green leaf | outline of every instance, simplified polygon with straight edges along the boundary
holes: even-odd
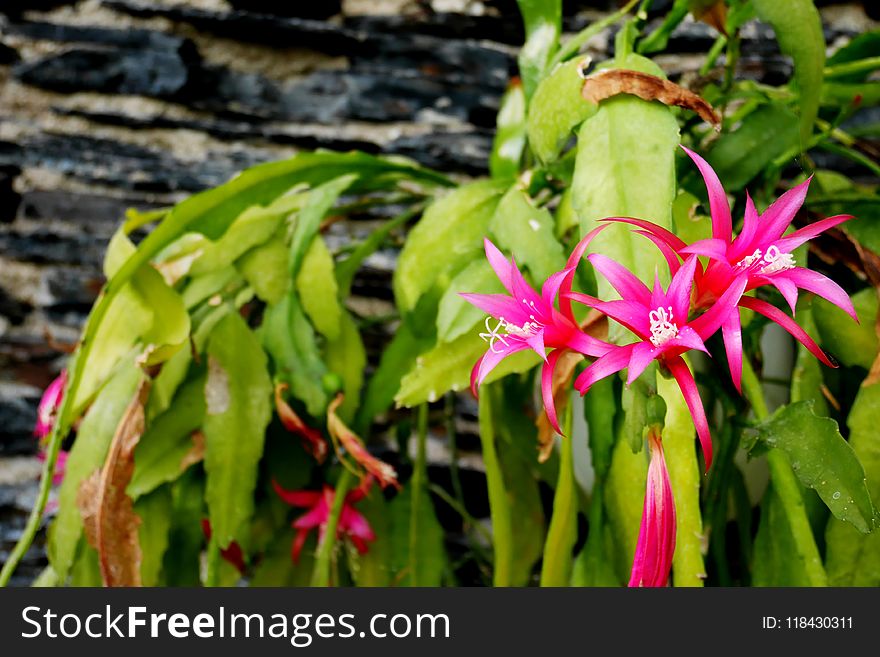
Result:
[[[547,69],[557,48],[561,32],[562,12],[562,0],[517,0],[525,28],[526,40],[518,56],[518,62],[526,99],[531,97]]]
[[[650,34],[640,41],[638,48],[639,53],[652,53],[664,50],[667,46],[669,38],[672,33],[685,18],[690,11],[693,0],[676,0],[670,10],[666,15],[662,23]]]
[[[799,137],[796,116],[782,104],[766,104],[747,115],[736,130],[722,135],[715,144],[707,158],[728,191],[739,190],[760,173],[774,160],[797,146]]]
[[[121,419],[143,377],[142,371],[136,367],[133,361],[114,374],[97,396],[81,423],[67,461],[65,475],[59,491],[59,508],[50,532],[48,550],[51,563],[62,582],[67,578],[82,533],[83,525],[76,499],[80,484],[103,465],[107,451]]]
[[[542,555],[545,537],[545,518],[537,476],[534,470],[513,447],[502,443],[498,454],[506,491],[510,502],[512,537],[511,581],[513,586],[524,586],[528,584],[535,564]],[[534,439],[531,431],[524,432],[520,429],[511,439]]]
[[[771,586],[810,586],[811,582],[789,527],[787,515],[783,504],[775,490],[771,484],[762,503],[760,524],[755,538],[752,577],[752,585],[760,587]]]
[[[878,339],[874,328],[874,324],[878,311],[878,301],[876,292],[871,288],[867,288],[851,296],[859,321],[858,325],[848,314],[826,300],[816,297],[813,303],[813,317],[819,333],[821,344],[838,360],[848,366],[857,365],[869,370],[878,351]]]
[[[351,571],[353,579],[359,587],[387,587],[393,584],[392,575],[392,536],[393,532],[389,505],[379,491],[375,490],[358,503],[358,509],[365,517],[376,535],[376,540],[370,543],[368,551],[362,556],[353,551],[350,552]]]
[[[512,187],[501,199],[489,224],[489,230],[496,239],[496,246],[506,253],[511,251],[519,267],[527,267],[534,281],[540,284],[552,274],[565,267],[566,258],[561,245],[554,236],[554,219],[546,208],[537,208],[523,191],[517,187]]]
[[[825,42],[820,15],[812,0],[789,0],[783,3],[776,0],[752,0],[759,19],[771,25],[774,30],[782,52],[792,57],[795,68],[794,74],[800,96],[798,104],[800,111],[800,135],[801,145],[804,150],[813,130],[813,124],[817,116],[823,79],[823,71],[825,60]]]
[[[440,586],[446,563],[443,530],[436,517],[431,498],[424,488],[414,492],[412,486],[406,486],[403,491],[394,498],[389,505],[392,528],[392,564],[397,576],[394,580],[401,586]],[[418,526],[414,530],[418,537],[418,553],[410,556],[411,512],[411,502],[413,494],[421,496],[418,502],[420,512],[417,518]],[[412,573],[409,568],[410,563],[416,563],[416,572]]]
[[[589,58],[577,58],[557,66],[539,85],[531,101],[527,124],[528,143],[532,151],[541,162],[547,163],[555,161],[572,136],[574,129],[598,111],[598,105],[585,101],[581,94],[584,81],[582,70],[590,62]]]
[[[441,343],[417,358],[415,365],[403,378],[395,399],[398,406],[412,407],[422,403],[435,401],[449,390],[455,391],[467,388],[469,384],[470,373],[475,363],[487,349],[487,344],[475,333],[469,333],[461,336],[451,343]],[[507,358],[484,380],[489,383],[513,372],[525,372],[541,361],[537,354],[529,349],[517,353]]]
[[[193,358],[191,349],[181,349],[163,364],[159,374],[154,377],[146,409],[146,416],[149,424],[157,416],[168,408],[179,387],[185,380]]]
[[[431,347],[434,342],[433,336],[423,336],[413,331],[408,320],[404,320],[381,355],[379,364],[367,385],[363,398],[363,402],[358,411],[355,427],[360,435],[364,434],[375,416],[385,411],[391,406],[400,387],[402,377],[413,368],[420,353]]]
[[[364,372],[367,362],[367,354],[359,331],[356,323],[348,312],[343,312],[340,318],[340,330],[338,339],[332,341],[328,340],[325,351],[325,359],[328,369],[339,376],[342,380],[345,397],[343,403],[337,411],[342,420],[347,423],[351,421],[359,405]]]
[[[205,516],[204,501],[204,477],[200,469],[192,468],[182,475],[172,486],[172,509],[168,543],[164,558],[163,567],[165,581],[168,586],[198,586],[200,582],[200,561],[202,549],[205,540],[201,523]]]
[[[623,437],[619,435],[612,452],[612,459],[604,489],[605,505],[611,534],[613,538],[615,563],[618,580],[629,581],[633,556],[635,552],[641,520],[647,472],[647,464],[644,452],[634,454]]]
[[[299,563],[294,563],[291,556],[291,546],[296,534],[292,529],[284,529],[275,539],[256,567],[250,585],[254,587],[304,587],[310,584],[316,541],[314,533],[307,538],[300,555]]]
[[[297,277],[305,257],[310,248],[314,238],[318,231],[321,221],[333,206],[337,200],[357,179],[357,174],[348,174],[332,180],[312,190],[302,210],[297,217],[291,239],[289,264],[291,276]]]
[[[802,344],[798,344],[795,366],[792,373],[791,396],[791,402],[804,401],[812,401],[814,411],[821,416],[829,416],[828,404],[821,390],[823,383],[822,365]],[[812,304],[799,303],[797,315],[798,322],[810,335],[816,335],[816,330],[813,314]]]
[[[290,287],[289,258],[289,250],[283,239],[284,228],[281,228],[275,236],[265,243],[252,249],[243,255],[236,263],[236,267],[260,299],[269,304],[277,304],[284,298]]]
[[[827,560],[826,566],[830,584],[834,586],[880,586],[880,532],[876,531],[867,536],[859,533],[852,527],[832,517],[826,530]],[[880,421],[880,384],[862,386],[854,402],[846,423],[850,430],[849,443],[865,469],[868,487],[873,498],[880,499],[880,434],[876,431]]]
[[[853,449],[840,434],[836,422],[830,419],[816,416],[809,401],[801,401],[780,408],[769,418],[756,427],[758,439],[768,447],[782,450],[787,456],[792,468],[803,486],[814,489],[837,518],[849,522],[861,532],[868,533],[873,529],[875,522],[875,510],[865,482],[865,473]]]
[[[140,547],[142,555],[141,568],[141,578],[143,586],[159,586],[164,554],[168,546],[171,521],[172,495],[169,487],[162,487],[137,501],[134,510],[141,520],[138,530]]]
[[[483,311],[461,297],[460,292],[491,294],[504,292],[503,286],[486,259],[481,258],[473,261],[454,277],[440,301],[437,317],[437,333],[439,342],[451,342],[463,334],[472,330],[485,315]]]
[[[206,412],[203,428],[206,443],[204,460],[207,477],[206,499],[214,538],[222,549],[243,536],[244,525],[253,513],[253,493],[256,483],[258,463],[262,455],[265,430],[271,417],[272,384],[266,371],[267,359],[255,336],[237,313],[230,313],[219,322],[212,332],[207,345],[208,373],[205,386]]]
[[[578,511],[577,486],[574,473],[573,444],[570,431],[565,432],[569,435],[561,441],[561,456],[559,474],[553,501],[553,509],[544,549],[545,558],[542,563],[541,580],[541,587],[569,586],[573,564],[573,551],[577,536],[577,515]]]
[[[195,276],[190,279],[183,290],[181,295],[186,308],[191,309],[214,296],[222,293],[230,286],[240,279],[234,266],[230,264],[223,268],[210,271],[204,274]]]
[[[670,109],[658,102],[649,102],[627,95],[620,95],[603,101],[595,115],[584,121],[578,136],[578,150],[573,187],[573,204],[580,221],[582,235],[599,225],[598,220],[606,217],[627,216],[647,219],[667,228],[671,228],[671,210],[675,194],[674,154],[679,141],[678,124]],[[653,282],[656,270],[663,276],[666,266],[656,247],[643,237],[635,234],[626,225],[614,224],[594,239],[591,249],[602,253],[627,267],[641,279],[649,284]],[[662,71],[649,60],[630,54],[621,67],[662,76]],[[599,278],[599,296],[608,299],[614,292],[605,279]]]
[[[285,217],[298,211],[305,201],[305,194],[299,194],[292,196],[285,196],[278,200],[286,203],[282,211],[273,204],[268,207],[252,206],[239,215],[216,242],[211,242],[203,248],[203,253],[192,265],[190,273],[195,276],[228,267],[247,251],[267,242],[277,232]]]
[[[314,416],[321,415],[327,403],[327,396],[321,381],[328,370],[320,357],[314,332],[299,304],[298,298],[291,292],[279,303],[266,308],[260,332],[262,343],[272,360],[276,378],[289,384],[294,395],[304,403],[309,413]]]
[[[484,180],[465,185],[434,201],[409,233],[397,263],[393,281],[394,292],[398,307],[405,313],[413,309],[421,296],[427,292],[436,284],[443,289],[447,287],[450,279],[467,264],[480,257],[483,251],[483,239],[488,231],[488,225],[501,196],[509,187],[510,181]]]
[[[338,288],[334,272],[334,259],[321,236],[315,236],[303,260],[302,265],[296,277],[296,289],[299,294],[303,309],[317,331],[323,335],[331,342],[340,338],[342,309],[337,298]]]
[[[206,412],[205,397],[205,376],[202,374],[184,384],[176,395],[168,409],[152,421],[136,447],[134,455],[135,466],[131,481],[127,488],[127,494],[134,499],[146,494],[163,484],[179,477],[188,465],[183,459],[194,449],[193,432],[201,427]]]
[[[497,126],[489,163],[489,169],[493,178],[510,178],[518,175],[526,138],[526,101],[522,86],[518,80],[514,80],[510,85],[501,100],[497,120]]]

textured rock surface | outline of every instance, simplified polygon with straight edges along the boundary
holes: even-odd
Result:
[[[499,97],[515,68],[515,53],[523,32],[513,0],[346,0],[342,2],[291,3],[209,0],[31,0],[0,4],[0,562],[17,536],[34,496],[37,468],[31,432],[39,393],[65,361],[58,344],[72,343],[102,282],[100,266],[104,246],[127,207],[150,208],[173,202],[190,193],[222,182],[246,166],[290,155],[300,148],[358,149],[407,155],[431,167],[462,175],[483,174]],[[715,33],[705,26],[687,21],[673,36],[661,63],[672,77],[694,76]],[[766,30],[753,26],[741,73],[767,81],[783,80],[791,72]],[[373,257],[355,284],[358,307],[386,312],[394,253],[390,250]],[[867,27],[863,10],[855,5],[827,9],[829,44]],[[566,30],[578,30],[612,7],[612,1],[566,2]],[[462,398],[458,408],[464,448],[473,447],[474,405]],[[370,227],[367,221],[333,225],[331,244],[339,245]],[[16,582],[27,583],[44,560],[39,544],[28,556]],[[614,35],[608,30],[588,44],[597,56],[607,54]],[[439,439],[432,475],[442,482],[445,454]],[[366,335],[368,343],[377,349],[385,335]],[[654,2],[662,10],[672,2]]]

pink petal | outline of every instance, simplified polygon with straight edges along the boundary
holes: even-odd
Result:
[[[678,251],[688,245],[672,232],[654,223],[641,219],[626,217],[603,218],[601,221],[624,223],[638,227],[652,233],[665,242],[676,251]]]
[[[798,286],[786,275],[788,272],[778,274],[767,277],[769,281],[779,291],[788,304],[794,316],[796,307],[798,296]]]
[[[648,473],[642,519],[629,585],[631,587],[661,587],[666,586],[672,565],[676,538],[676,515],[671,484],[659,438],[652,435],[649,439],[651,457]]]
[[[582,372],[577,378],[574,386],[583,396],[594,383],[627,367],[632,351],[637,343],[628,345],[615,347],[599,358]]]
[[[522,325],[529,320],[529,315],[526,311],[526,307],[512,297],[505,294],[493,294],[459,293],[460,296],[473,305],[497,319],[503,318],[508,322],[518,325]]]
[[[742,362],[743,355],[742,348],[741,324],[738,309],[737,312],[729,315],[727,319],[723,322],[721,327],[723,340],[729,368],[733,383],[739,393],[741,390]]]
[[[804,203],[812,176],[802,183],[787,191],[774,202],[761,216],[759,235],[762,242],[774,242],[780,238],[793,220],[797,212]]]
[[[703,256],[718,260],[727,260],[728,243],[716,238],[712,238],[697,241],[679,251],[680,253],[687,254],[691,254]]]
[[[753,251],[753,243],[757,234],[759,223],[759,217],[753,201],[747,190],[746,195],[746,206],[744,216],[743,229],[734,241],[730,250],[729,255],[730,259],[735,263]]]
[[[513,289],[511,273],[512,268],[512,264],[492,242],[488,238],[484,238],[484,247],[487,259],[490,265],[505,288],[509,293],[513,294]]]
[[[376,539],[376,535],[366,518],[359,512],[349,505],[343,507],[339,523],[339,527],[346,533],[353,537],[357,537],[364,541],[372,541]]]
[[[306,508],[314,506],[321,499],[321,493],[316,491],[302,490],[287,490],[283,488],[273,479],[272,484],[275,491],[282,500],[288,504],[297,507]]]
[[[623,299],[639,302],[646,306],[651,302],[651,293],[647,286],[628,270],[620,264],[601,254],[591,254],[588,258],[596,270],[600,272],[611,284],[617,291]]]
[[[731,213],[725,192],[717,175],[709,164],[700,156],[686,147],[681,146],[697,166],[704,180],[708,194],[712,224],[712,236],[729,244],[732,238],[732,226]]]
[[[669,343],[689,350],[696,350],[708,353],[703,340],[700,337],[698,333],[689,326],[685,326],[678,331],[678,336],[673,340]]]
[[[55,414],[63,398],[64,391],[67,381],[67,370],[62,370],[60,374],[47,386],[38,405],[37,414],[37,421],[34,430],[34,435],[39,438],[43,438],[51,432],[55,419]]]
[[[576,328],[570,335],[566,341],[565,346],[586,356],[595,357],[600,357],[616,346],[601,340],[593,337]]]
[[[777,245],[781,252],[788,253],[792,252],[794,249],[827,230],[854,218],[850,215],[839,215],[815,222],[779,239]]]
[[[704,342],[715,333],[729,317],[736,315],[738,321],[738,313],[737,304],[745,291],[748,278],[744,275],[740,275],[732,281],[722,296],[710,306],[707,311],[689,323],[690,327],[694,329]]]
[[[692,417],[703,451],[707,472],[711,465],[713,450],[708,423],[695,380],[686,363],[679,357],[666,360],[666,364],[679,386]]]
[[[512,354],[523,350],[529,347],[524,341],[518,341],[508,340],[508,346],[495,342],[495,352],[490,348],[478,362],[475,366],[476,372],[475,378],[472,372],[472,389],[476,390],[482,383],[492,370],[505,358]]]
[[[323,504],[319,504],[295,520],[292,525],[295,529],[309,529],[322,526],[326,523],[329,510],[328,506]]]
[[[822,350],[808,334],[791,318],[771,304],[753,297],[743,296],[740,300],[739,305],[755,311],[781,326],[800,342],[815,356],[828,367],[836,367]]]
[[[608,302],[596,302],[592,307],[618,322],[644,339],[648,338],[651,334],[650,329],[649,308],[635,301],[623,300],[615,300]]]
[[[535,333],[528,336],[525,341],[545,362],[547,358],[546,353],[546,348],[544,342],[544,330],[540,330]]]
[[[564,435],[559,425],[553,396],[552,385],[553,375],[559,356],[564,352],[561,350],[555,350],[550,353],[542,367],[541,380],[541,387],[543,403],[547,417],[552,427],[557,434]]]
[[[560,289],[568,275],[573,274],[573,270],[569,269],[564,269],[556,272],[548,277],[542,286],[542,290],[541,295],[545,305],[549,307],[553,306]]]
[[[675,250],[665,241],[653,233],[646,230],[637,230],[636,233],[645,237],[655,244],[667,262],[671,275],[674,275],[678,270],[680,266],[680,260]]]
[[[673,315],[677,322],[685,323],[687,319],[691,303],[691,296],[696,268],[698,261],[696,256],[690,256],[672,278],[666,296],[673,310]]]
[[[641,342],[635,344],[630,357],[627,368],[627,385],[631,385],[644,371],[652,361],[660,355],[661,351],[648,342]]]
[[[837,283],[825,276],[812,270],[799,267],[795,267],[779,274],[773,278],[786,277],[796,286],[823,298],[842,309],[858,322],[858,317],[851,300],[847,294]]]

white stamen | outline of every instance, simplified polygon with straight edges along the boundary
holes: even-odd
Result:
[[[523,340],[528,339],[538,331],[544,328],[543,324],[537,320],[534,314],[530,314],[529,319],[520,326],[506,321],[503,317],[500,317],[497,325],[493,329],[490,325],[491,317],[486,317],[485,324],[487,332],[478,334],[481,338],[489,343],[491,352],[498,354],[503,353],[503,349],[496,349],[495,346],[496,341],[500,341],[505,347],[509,347],[510,343],[505,339],[513,337]],[[523,303],[529,308],[537,311],[534,302],[523,299]],[[500,333],[503,329],[504,334]]]
[[[673,321],[673,315],[671,305],[666,309],[660,307],[649,312],[650,329],[651,333],[650,341],[656,347],[660,347],[672,339],[678,336],[678,326]]]
[[[756,249],[752,255],[747,256],[740,261],[737,265],[738,268],[744,269],[749,267],[757,261],[762,258],[762,253],[760,249]]]
[[[495,341],[497,340],[501,342],[506,346],[510,345],[499,332],[502,329],[506,329],[506,323],[503,318],[500,318],[498,323],[493,329],[490,325],[491,317],[486,317],[485,324],[487,331],[486,333],[480,333],[479,336],[485,341],[489,342],[489,347],[492,352],[498,354],[503,352],[495,350]]]
[[[771,245],[764,256],[763,261],[765,264],[760,270],[761,274],[769,275],[790,269],[795,266],[794,258],[788,253],[782,253],[776,245]]]

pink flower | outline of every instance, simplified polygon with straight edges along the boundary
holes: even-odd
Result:
[[[681,355],[692,349],[707,351],[704,343],[731,315],[737,313],[736,305],[746,286],[746,276],[736,277],[725,292],[706,312],[693,319],[689,319],[695,271],[698,264],[697,256],[691,256],[675,272],[667,291],[663,291],[659,281],[655,279],[653,291],[620,264],[600,254],[593,254],[587,257],[598,272],[604,275],[621,296],[620,300],[604,302],[574,292],[568,296],[600,311],[635,333],[639,341],[621,346],[613,346],[580,374],[574,385],[583,395],[596,382],[627,367],[627,384],[631,384],[655,359],[672,374],[680,387],[691,414],[700,439],[708,470],[712,457],[712,443],[707,420],[694,378]]]
[[[651,453],[643,512],[638,540],[631,573],[629,587],[661,587],[666,586],[671,568],[676,539],[676,514],[672,490],[659,433],[656,429],[649,432],[648,441]]]
[[[285,490],[273,480],[273,487],[281,499],[292,506],[310,509],[306,513],[295,520],[291,525],[298,531],[292,545],[291,555],[294,562],[298,563],[301,550],[310,531],[317,527],[319,532],[319,541],[323,540],[329,515],[334,501],[335,489],[325,484],[322,491],[299,490],[291,491]],[[367,542],[375,540],[376,536],[365,517],[352,506],[365,497],[371,482],[368,478],[367,483],[347,493],[337,525],[336,537],[348,536],[360,554],[365,554],[368,549]]]
[[[37,457],[41,462],[46,460],[45,450],[42,445],[43,441],[52,430],[56,417],[57,410],[61,403],[67,380],[67,373],[65,369],[56,377],[44,391],[38,406],[37,419],[33,433],[41,442],[41,449]],[[52,481],[53,485],[59,485],[63,480],[65,474],[68,452],[64,450],[59,450]]]
[[[696,164],[704,179],[708,192],[712,225],[712,238],[688,245],[669,231],[650,222],[638,219],[620,218],[610,219],[635,225],[660,248],[672,268],[679,267],[678,258],[693,254],[711,258],[704,271],[700,266],[696,273],[695,308],[706,308],[723,295],[733,280],[742,275],[747,275],[746,291],[770,284],[778,289],[794,313],[799,289],[811,292],[838,306],[858,321],[853,305],[845,292],[837,283],[814,271],[796,266],[791,254],[794,249],[827,230],[852,218],[848,215],[839,215],[822,220],[783,236],[806,197],[810,179],[783,194],[762,215],[758,214],[751,198],[747,197],[742,231],[734,239],[730,209],[725,192],[715,172],[703,158],[686,148],[682,147]],[[822,350],[793,319],[763,300],[744,296],[738,304],[755,311],[780,325],[826,365],[834,366]],[[728,315],[721,328],[733,382],[740,389],[742,365],[741,325],[738,313]]]
[[[489,263],[509,294],[481,294],[461,293],[462,297],[490,315],[486,320],[486,332],[479,335],[489,343],[489,350],[476,362],[471,375],[471,386],[474,393],[489,373],[506,357],[523,350],[532,349],[544,360],[542,372],[542,395],[548,418],[555,431],[561,434],[552,394],[553,372],[562,350],[571,349],[588,356],[601,356],[612,346],[581,331],[573,314],[569,297],[577,265],[590,242],[605,226],[601,226],[584,237],[569,257],[566,268],[553,274],[545,281],[540,295],[527,283],[513,260],[507,260],[489,239],[485,239],[485,251]],[[553,305],[559,296],[559,310]],[[496,320],[495,326],[491,327],[492,317]]]
[[[67,370],[63,370],[49,385],[44,392],[39,403],[37,413],[37,420],[34,429],[34,436],[42,440],[50,433],[54,424],[57,410],[60,405],[63,395],[67,380]]]

